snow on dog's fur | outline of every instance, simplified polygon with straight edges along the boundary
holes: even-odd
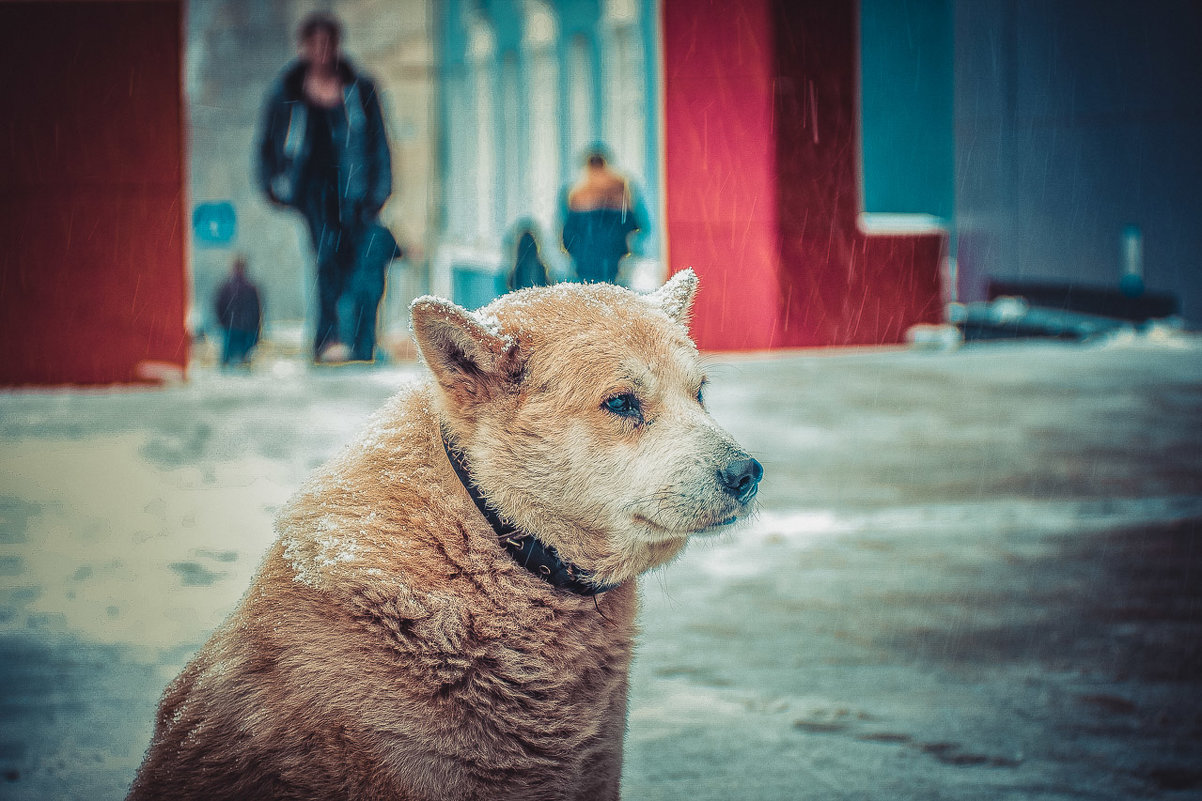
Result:
[[[130,798],[617,799],[638,575],[673,558],[691,535],[714,530],[749,512],[761,470],[706,413],[701,398],[704,376],[686,327],[697,278],[688,270],[648,297],[611,285],[563,285],[508,294],[476,314],[434,297],[419,298],[411,307],[414,335],[434,380],[402,391],[381,410],[362,437],[320,471],[280,513],[277,540],[240,605],[163,695],[153,739]],[[552,585],[505,550],[448,460],[447,446],[463,455],[473,487],[506,522],[551,548],[592,584],[613,587],[592,597]]]

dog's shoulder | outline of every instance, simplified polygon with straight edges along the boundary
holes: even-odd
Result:
[[[328,592],[372,582],[372,577],[396,579],[415,570],[422,572],[421,550],[433,539],[446,540],[454,536],[450,479],[454,475],[443,466],[437,416],[428,386],[418,384],[403,389],[374,415],[359,437],[317,471],[279,513],[275,522],[280,550],[278,562],[264,567],[277,570],[280,578]]]

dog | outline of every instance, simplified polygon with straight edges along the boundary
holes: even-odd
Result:
[[[686,328],[698,281],[688,269],[648,296],[609,284],[562,284],[510,293],[475,313],[429,295],[411,303],[411,331],[433,379],[401,391],[377,413],[361,437],[307,481],[276,519],[277,539],[239,605],[163,694],[151,743],[129,799],[523,799],[618,799],[639,575],[674,558],[692,536],[720,531],[751,512],[763,469],[705,411],[701,360]]]

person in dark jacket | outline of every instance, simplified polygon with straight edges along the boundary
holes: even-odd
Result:
[[[318,314],[313,343],[313,357],[318,362],[343,361],[348,354],[352,360],[369,361],[374,358],[376,317],[387,265],[396,253],[395,241],[377,219],[392,190],[391,158],[378,94],[374,83],[340,55],[341,24],[329,14],[315,13],[304,20],[297,31],[301,56],[284,70],[266,99],[258,151],[258,183],[272,203],[300,211],[308,226],[317,261]],[[340,299],[348,292],[351,308],[348,333],[340,331],[338,308]],[[378,246],[385,237],[393,248]]]
[[[262,305],[259,290],[248,278],[246,260],[239,255],[234,261],[228,277],[219,287],[215,297],[214,309],[218,322],[224,333],[224,342],[221,360],[222,367],[245,366],[249,364],[253,348],[259,341],[262,322]]]
[[[533,224],[528,222],[522,222],[514,230],[518,234],[514,251],[514,261],[507,277],[507,286],[510,291],[532,287],[549,285],[548,269],[542,259]]]
[[[587,153],[582,178],[567,192],[562,241],[563,246],[572,258],[578,278],[584,282],[616,282],[621,261],[629,252],[629,237],[643,225],[635,210],[629,185],[625,178],[610,168],[603,148],[597,145]]]

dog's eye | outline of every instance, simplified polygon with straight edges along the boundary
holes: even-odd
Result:
[[[706,385],[708,382],[703,379],[701,384],[698,389],[696,397],[698,403],[704,405],[704,392]]]
[[[641,417],[641,408],[638,399],[632,394],[628,393],[624,393],[609,398],[603,402],[603,407],[607,410],[620,416],[636,418]]]

